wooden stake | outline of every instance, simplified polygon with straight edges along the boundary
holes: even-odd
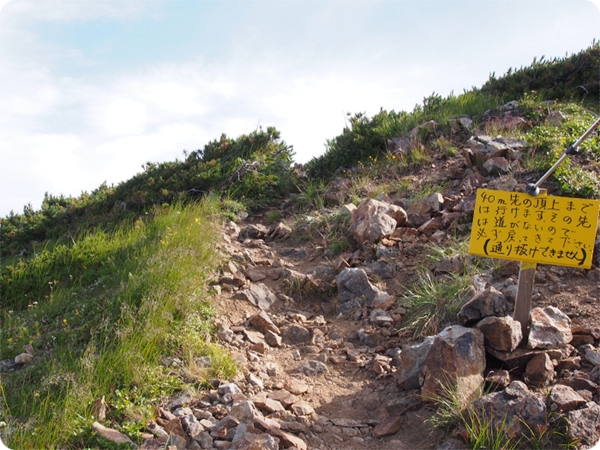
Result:
[[[537,263],[521,262],[518,281],[518,289],[513,318],[521,323],[522,332],[524,341],[526,341],[528,334],[528,326],[529,314],[531,310],[532,298],[532,293],[534,284],[534,280]]]

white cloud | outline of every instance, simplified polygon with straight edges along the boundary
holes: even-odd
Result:
[[[141,102],[125,98],[116,98],[110,100],[105,104],[99,107],[99,116],[96,120],[107,137],[113,136],[130,135],[138,135],[144,133],[147,125],[146,109],[145,105]]]

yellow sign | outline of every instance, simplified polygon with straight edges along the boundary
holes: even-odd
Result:
[[[542,195],[534,196],[524,193],[479,189],[477,194],[469,250],[471,254],[488,257],[554,265],[591,268],[600,201]]]

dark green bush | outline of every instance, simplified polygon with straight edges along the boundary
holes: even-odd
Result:
[[[269,204],[293,187],[291,165],[293,157],[293,149],[280,139],[280,133],[272,126],[265,131],[261,128],[234,140],[222,134],[219,140],[210,141],[203,149],[190,153],[184,161],[144,164],[142,172],[116,186],[107,186],[105,182],[97,189],[89,193],[85,192],[79,197],[54,196],[46,193],[40,209],[36,210],[30,205],[25,206],[22,214],[10,213],[6,218],[0,218],[0,257],[30,254],[50,239],[68,242],[79,233],[99,228],[110,229],[124,220],[131,220],[150,211],[156,206],[206,195],[211,192],[227,195],[231,198],[243,201],[250,207],[259,207]]]
[[[598,75],[600,66],[600,44],[594,40],[590,47],[576,54],[562,58],[554,58],[546,61],[543,55],[538,61],[536,57],[530,66],[515,70],[509,69],[507,73],[500,78],[496,78],[495,74],[491,74],[489,79],[481,88],[481,92],[500,96],[507,100],[518,99],[526,93],[532,91],[536,91],[542,100],[572,100],[583,101],[597,107],[600,95]]]

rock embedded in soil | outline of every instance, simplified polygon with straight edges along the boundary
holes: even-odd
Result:
[[[323,362],[316,360],[308,360],[299,367],[298,371],[303,374],[310,377],[316,376],[325,373],[329,371],[327,367]]]
[[[402,425],[402,417],[391,417],[384,420],[373,428],[373,436],[378,438],[395,434],[399,431]]]
[[[300,325],[296,324],[291,324],[283,329],[282,336],[285,341],[289,343],[294,345],[305,344],[309,343],[311,339],[311,333],[309,329]]]
[[[240,291],[234,296],[248,301],[262,310],[269,310],[273,304],[277,301],[277,296],[271,292],[265,284],[261,283],[253,284],[247,289]]]

